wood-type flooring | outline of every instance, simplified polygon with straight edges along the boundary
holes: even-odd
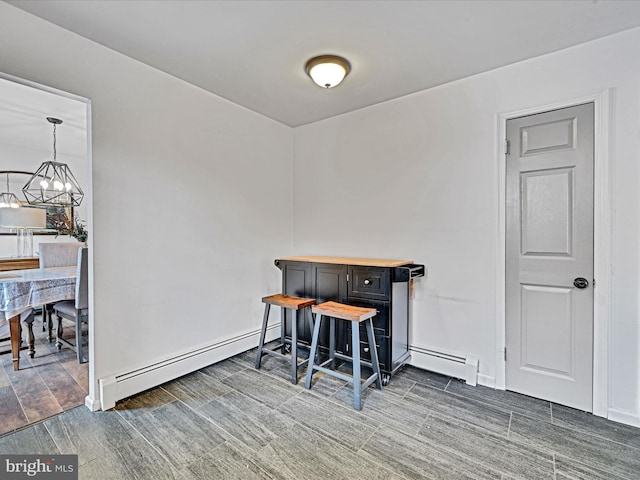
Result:
[[[78,407],[33,426],[0,437],[0,451],[7,453],[79,454],[79,478],[84,480],[163,479],[386,479],[603,480],[640,479],[640,430],[545,401],[479,386],[473,388],[457,380],[406,366],[380,391],[367,388],[360,413],[351,407],[352,387],[340,380],[317,373],[311,390],[305,390],[303,376],[297,386],[289,383],[289,368],[280,358],[264,357],[262,370],[254,369],[255,349],[122,401],[111,411],[91,413],[86,407]]]
[[[47,340],[47,333],[43,331],[40,315],[36,315],[33,326],[36,339],[35,344],[36,354],[32,360],[25,349],[20,351],[20,370],[14,371],[10,352],[0,354],[0,435],[41,421],[52,416],[84,404],[85,398],[88,393],[88,364],[79,364],[75,353],[64,345],[60,351],[55,345],[55,340],[49,344]],[[7,341],[0,343],[0,351],[5,352],[11,348]],[[74,333],[70,323],[67,329],[65,321],[65,337]],[[22,336],[26,339],[26,330]]]

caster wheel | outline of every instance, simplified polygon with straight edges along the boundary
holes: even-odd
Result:
[[[390,380],[390,375],[386,374],[383,374],[382,377],[381,381],[383,386],[387,386],[389,384]]]

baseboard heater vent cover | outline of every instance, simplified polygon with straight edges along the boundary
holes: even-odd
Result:
[[[464,355],[454,354],[415,345],[411,345],[409,349],[412,355],[410,364],[419,368],[431,371],[456,378],[463,379],[468,385],[477,386],[479,357],[472,355]]]

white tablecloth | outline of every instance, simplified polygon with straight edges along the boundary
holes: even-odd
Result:
[[[77,268],[73,267],[67,267],[21,270],[0,272],[0,337],[8,336],[9,331],[9,319],[16,315],[27,311],[36,306],[63,300],[74,299]]]

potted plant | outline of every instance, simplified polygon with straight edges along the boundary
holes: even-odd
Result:
[[[72,222],[65,213],[57,213],[51,216],[51,227],[57,231],[56,237],[60,235],[67,235],[77,239],[80,242],[87,242],[88,233],[85,222],[76,218]]]

